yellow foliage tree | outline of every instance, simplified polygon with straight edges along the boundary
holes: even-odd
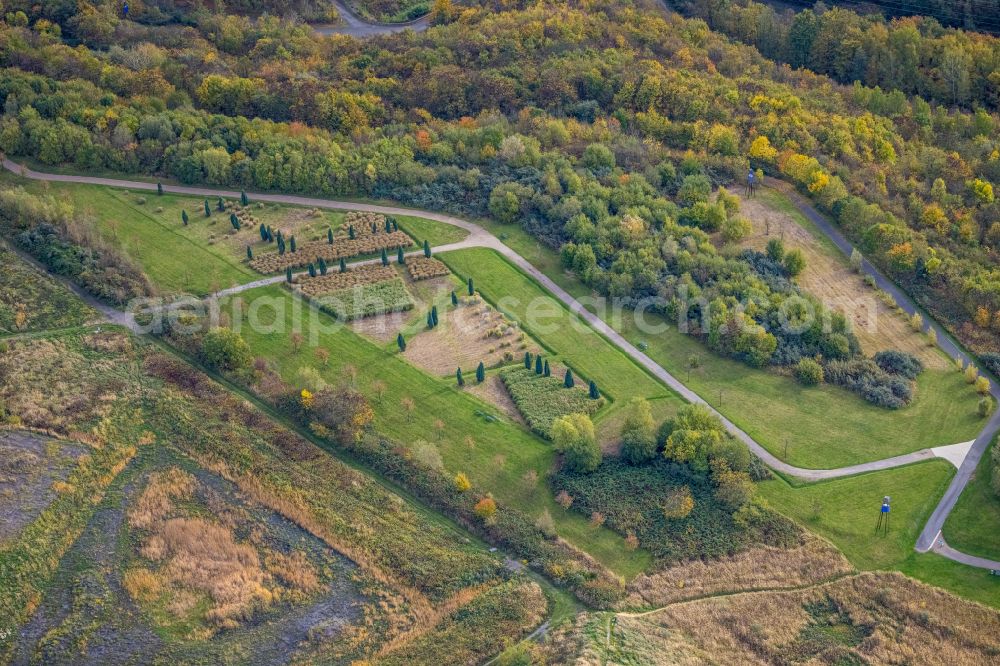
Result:
[[[455,487],[458,491],[463,493],[467,491],[471,488],[471,483],[466,474],[460,472],[455,475],[454,479],[454,483]]]
[[[761,135],[756,138],[752,143],[749,150],[749,156],[753,159],[764,161],[769,163],[773,163],[777,156],[777,150],[771,144],[768,137]]]

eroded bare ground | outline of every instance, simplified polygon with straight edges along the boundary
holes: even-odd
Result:
[[[498,408],[502,413],[523,426],[526,422],[511,398],[501,379],[495,375],[488,375],[482,384],[473,383],[467,384],[466,390]]]
[[[227,659],[256,664],[284,663],[297,653],[306,656],[314,640],[329,643],[361,616],[364,600],[355,565],[300,527],[243,496],[233,484],[193,464],[170,447],[147,447],[118,478],[86,527],[61,562],[50,592],[21,631],[13,663],[120,663],[200,659],[216,663]]]
[[[781,238],[787,249],[800,248],[806,256],[806,268],[797,280],[804,290],[816,296],[829,307],[847,314],[864,352],[869,355],[881,350],[894,349],[915,354],[928,368],[947,369],[949,365],[946,359],[930,345],[926,337],[913,331],[904,315],[878,298],[874,289],[865,284],[861,276],[853,271],[809,232],[794,221],[789,215],[768,206],[760,200],[741,198],[741,213],[753,224],[753,233],[740,245],[763,251],[770,239]]]
[[[80,456],[86,451],[87,447],[81,443],[59,440],[34,432],[23,430],[0,431],[0,544],[16,535],[25,526],[35,519],[55,497],[60,483],[64,482]]]

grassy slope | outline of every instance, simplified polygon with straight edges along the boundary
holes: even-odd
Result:
[[[40,330],[64,328],[81,325],[95,317],[97,313],[55,279],[25,261],[5,245],[0,245],[0,335],[17,334]]]
[[[988,449],[982,458],[971,480],[963,492],[943,528],[943,534],[949,545],[967,553],[993,559],[1000,559],[1000,499],[991,487],[992,461],[992,449]],[[993,447],[997,446],[997,440],[994,440]]]
[[[497,498],[537,517],[547,507],[555,519],[559,533],[622,575],[632,577],[650,565],[648,552],[627,552],[622,539],[607,529],[593,529],[585,518],[559,508],[542,480],[532,488],[521,479],[531,469],[543,478],[554,462],[554,453],[549,445],[508,420],[489,423],[475,412],[498,413],[495,409],[467,393],[456,391],[452,380],[436,378],[404,361],[398,354],[377,345],[343,327],[337,328],[332,319],[322,313],[316,315],[318,323],[337,330],[323,333],[316,344],[330,351],[330,365],[321,368],[315,357],[307,326],[303,326],[307,343],[296,353],[288,339],[295,323],[306,324],[309,313],[295,310],[297,302],[283,287],[266,287],[241,294],[246,304],[261,296],[273,298],[284,310],[285,324],[273,333],[245,326],[241,332],[255,354],[272,360],[284,378],[294,383],[301,366],[315,367],[330,384],[343,382],[345,365],[357,369],[357,388],[373,396],[372,381],[383,380],[387,387],[381,400],[373,399],[377,430],[408,445],[421,438],[437,445],[449,472],[466,471],[476,488],[494,493]],[[401,406],[403,398],[411,398],[417,406],[409,416]],[[446,424],[440,432],[434,425],[439,419]],[[467,445],[466,436],[474,437],[474,446]],[[501,465],[496,456],[504,456]]]

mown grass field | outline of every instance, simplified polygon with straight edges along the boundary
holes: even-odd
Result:
[[[944,460],[935,460],[899,468],[794,487],[781,477],[761,483],[758,492],[776,509],[833,542],[857,568],[864,570],[894,569],[969,598],[1000,608],[1000,579],[989,575],[988,571],[959,564],[932,553],[919,554],[912,549],[918,535],[954,474],[954,468]],[[883,495],[892,496],[892,508],[888,536],[874,533]]]
[[[1000,499],[991,486],[993,463],[991,454],[997,445],[996,438],[991,446],[982,457],[972,478],[965,488],[944,526],[943,535],[950,546],[967,553],[1000,561]]]
[[[306,306],[282,287],[272,286],[246,291],[239,297],[247,306],[260,297],[268,298],[284,312],[261,309],[261,328],[244,327],[241,333],[255,355],[271,360],[282,377],[296,387],[300,385],[299,372],[302,367],[314,368],[331,385],[351,380],[359,390],[372,398],[376,430],[409,445],[421,439],[436,445],[450,473],[466,472],[476,489],[493,492],[497,498],[536,518],[547,508],[556,520],[558,533],[621,575],[631,578],[647,568],[650,562],[648,552],[627,550],[622,539],[607,529],[592,527],[585,518],[559,508],[543,480],[556,458],[550,445],[508,419],[486,420],[484,414],[500,415],[498,410],[468,393],[457,391],[453,380],[435,377],[411,365],[389,346],[379,346],[346,327],[337,327],[328,314],[297,310]],[[310,341],[307,322],[310,316],[331,330]],[[291,334],[299,326],[307,339],[298,352],[292,348]],[[331,355],[326,367],[316,361],[315,346],[324,347]],[[538,480],[529,483],[524,476],[533,471]],[[413,401],[412,413],[403,406],[404,399]],[[232,298],[222,305],[231,310]],[[376,382],[385,383],[382,390],[377,390]]]

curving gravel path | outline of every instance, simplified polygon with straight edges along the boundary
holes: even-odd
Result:
[[[365,20],[349,7],[338,0],[332,0],[343,20],[343,24],[321,24],[312,26],[318,34],[325,35],[342,34],[361,38],[401,32],[407,29],[419,32],[427,29],[430,23],[430,18],[429,14],[408,22],[390,24],[372,23]]]
[[[836,469],[806,469],[790,465],[776,457],[647,355],[632,344],[529,262],[482,227],[468,220],[445,214],[395,206],[340,201],[286,194],[248,193],[254,200],[337,210],[356,210],[392,215],[412,215],[460,227],[470,233],[463,241],[434,248],[435,253],[481,246],[495,250],[537,281],[569,309],[687,401],[703,405],[720,419],[729,432],[774,470],[807,481],[818,481],[889,469],[927,460],[936,456],[930,448],[895,457]],[[915,548],[922,552],[932,549],[951,559],[974,566],[1000,569],[1000,563],[965,555],[946,546],[935,547],[943,524],[993,437],[1000,429],[1000,410],[998,410],[975,441],[944,496],[925,527]],[[85,176],[43,173],[26,169],[4,157],[3,168],[34,180],[97,185],[134,190],[156,191],[155,183]],[[788,194],[794,204],[849,256],[852,247],[824,217],[785,183],[768,178],[767,184]],[[888,290],[909,313],[916,308],[910,299],[866,261],[864,269],[874,276],[880,287]],[[240,192],[185,186],[169,186],[168,192],[202,197],[211,196],[239,198]],[[86,299],[110,320],[136,331],[133,316],[96,303],[91,296]],[[284,276],[272,276],[220,291],[208,298],[230,295],[284,280]],[[934,323],[943,347],[954,356],[969,357]],[[1000,399],[1000,389],[994,385],[992,393]]]

